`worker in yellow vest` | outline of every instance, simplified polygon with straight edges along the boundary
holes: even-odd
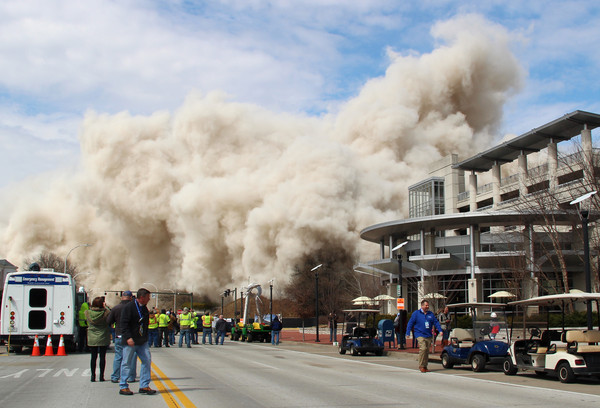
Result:
[[[191,334],[191,340],[192,344],[198,344],[198,321],[199,319],[196,312],[192,310],[191,311],[192,315]]]
[[[179,346],[181,349],[184,336],[185,338],[187,347],[191,349],[190,338],[190,330],[192,322],[192,315],[187,307],[185,307],[182,314],[180,314],[178,319],[180,327],[180,333]]]
[[[213,319],[210,315],[208,311],[207,311],[203,317],[202,315],[203,337],[202,344],[206,344],[206,340],[207,334],[209,339],[209,344],[213,345],[212,340],[212,323]]]
[[[158,347],[161,347],[161,343],[164,341],[165,347],[170,347],[169,342],[169,338],[168,327],[170,320],[170,316],[167,314],[166,309],[162,309],[160,314],[158,317],[159,339],[158,343]]]
[[[80,352],[87,351],[87,331],[88,325],[87,320],[85,316],[85,311],[89,309],[89,304],[85,301],[81,306],[78,313],[78,351]]]
[[[158,315],[153,308],[149,313],[148,337],[148,341],[149,347],[159,347],[159,338],[158,319]]]

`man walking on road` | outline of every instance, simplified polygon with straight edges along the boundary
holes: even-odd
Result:
[[[426,300],[421,300],[421,308],[414,312],[412,314],[407,326],[406,332],[408,335],[414,328],[414,334],[417,338],[419,349],[419,370],[424,373],[431,371],[427,369],[429,354],[433,335],[432,332],[434,325],[439,332],[443,332],[442,328],[434,313],[429,310],[429,302]]]
[[[156,390],[151,389],[149,386],[151,378],[151,356],[148,341],[148,335],[149,313],[146,305],[150,299],[151,292],[144,288],[140,288],[137,293],[137,298],[125,305],[121,314],[120,326],[124,343],[123,358],[121,369],[120,389],[119,394],[124,395],[133,395],[133,393],[129,388],[127,381],[129,374],[129,362],[135,351],[141,361],[140,378],[140,384],[139,393],[151,395],[156,393]]]

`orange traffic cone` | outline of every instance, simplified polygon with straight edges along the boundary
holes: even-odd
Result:
[[[41,356],[39,345],[39,342],[37,334],[35,337],[32,353],[31,356]]]
[[[45,354],[43,355],[48,356],[54,356],[53,348],[52,344],[51,335],[48,335],[46,346]]]
[[[63,335],[60,336],[59,344],[56,356],[67,356],[63,338]]]

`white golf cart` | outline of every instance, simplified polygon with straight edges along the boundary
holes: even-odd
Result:
[[[503,363],[503,370],[506,375],[515,375],[519,370],[532,371],[541,376],[551,373],[557,375],[559,380],[564,383],[573,382],[576,376],[600,376],[600,330],[568,329],[564,328],[565,305],[571,302],[596,302],[597,306],[600,299],[600,293],[588,293],[580,292],[542,296],[508,303],[509,306],[513,306],[526,312],[528,307],[546,307],[548,314],[546,329],[540,331],[539,324],[527,324],[527,313],[523,313],[523,322],[522,327],[515,327],[514,319],[511,331],[511,344],[508,355]],[[562,330],[549,328],[549,309],[556,306],[560,307],[562,314]]]

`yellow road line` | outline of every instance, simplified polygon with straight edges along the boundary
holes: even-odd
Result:
[[[158,367],[154,362],[151,362],[153,371],[152,375],[152,379],[169,407],[176,408],[184,407],[187,408],[197,408],[185,395]],[[175,395],[183,405],[179,405],[173,398],[172,392]],[[161,381],[165,383],[166,387],[160,382]]]

